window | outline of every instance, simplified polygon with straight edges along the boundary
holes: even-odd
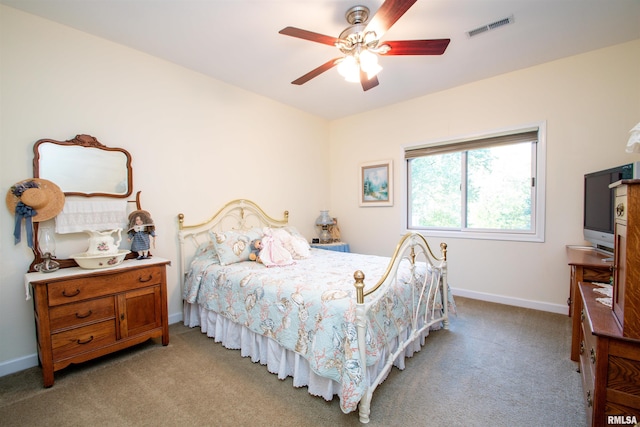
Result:
[[[416,231],[423,231],[429,235],[508,240],[544,241],[544,167],[545,145],[540,126],[480,137],[405,148],[405,155],[407,179],[407,228]]]

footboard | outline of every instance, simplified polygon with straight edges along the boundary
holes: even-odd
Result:
[[[364,275],[362,271],[356,271],[354,275],[357,301],[356,310],[357,335],[361,366],[367,367],[366,339],[369,315],[369,309],[386,297],[386,291],[396,282],[399,266],[404,261],[410,262],[411,274],[411,284],[415,293],[414,303],[409,312],[409,330],[394,340],[393,346],[387,342],[388,356],[381,371],[375,379],[367,378],[366,384],[370,384],[359,404],[359,416],[362,423],[369,423],[370,405],[373,392],[388,374],[396,359],[411,345],[420,340],[429,329],[441,322],[444,328],[448,330],[447,244],[441,243],[442,257],[436,257],[431,250],[425,238],[419,233],[408,233],[399,242],[385,274],[373,287],[365,290]],[[430,273],[421,278],[416,273],[416,263],[426,263]],[[366,373],[368,369],[362,369]]]

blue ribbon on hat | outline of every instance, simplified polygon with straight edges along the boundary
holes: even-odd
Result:
[[[31,248],[33,248],[33,223],[30,218],[35,216],[39,213],[30,206],[25,205],[21,200],[16,205],[16,224],[12,231],[16,246],[20,241],[20,225],[24,217],[27,234],[27,245]],[[22,197],[22,193],[31,188],[41,188],[36,181],[25,181],[11,187],[11,193],[18,198]]]
[[[28,247],[33,248],[33,234],[32,217],[38,214],[37,213],[36,210],[26,205],[21,201],[17,203],[15,211],[15,219],[14,236],[15,244],[18,244],[21,240],[21,225],[22,219],[25,219],[25,225]]]

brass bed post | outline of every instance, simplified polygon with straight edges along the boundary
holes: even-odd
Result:
[[[443,323],[443,329],[449,329],[449,324],[448,307],[449,297],[448,292],[449,290],[447,272],[448,269],[447,264],[447,250],[448,248],[447,243],[442,242],[440,245],[442,256],[442,260],[440,266],[442,272],[441,277],[441,285],[440,283],[441,291],[441,297],[442,301],[444,318]]]
[[[356,296],[357,304],[364,304],[364,280],[365,276],[363,272],[359,270],[357,270],[354,274],[355,283],[354,285],[356,289]]]
[[[181,296],[182,297],[184,290],[184,277],[186,269],[185,266],[184,236],[180,233],[178,233],[179,245],[180,258],[179,275],[180,273],[179,281]],[[179,212],[178,217],[178,227],[180,232],[183,228],[184,224],[184,214]],[[184,309],[184,300],[183,302],[183,311]]]
[[[368,385],[370,381],[367,369],[366,340],[366,318],[367,308],[364,303],[364,283],[365,275],[361,270],[357,270],[354,274],[356,293],[356,298],[357,302],[355,310],[358,350],[358,356],[364,380]],[[372,394],[374,389],[367,385],[365,392],[358,405],[359,413],[359,419],[361,423],[365,424],[369,422],[370,410],[370,405]]]

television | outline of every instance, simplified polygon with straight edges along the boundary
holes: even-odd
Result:
[[[584,175],[584,200],[583,219],[584,239],[590,243],[593,247],[602,252],[613,255],[614,251],[614,208],[615,198],[614,189],[609,188],[609,184],[625,179],[638,179],[640,175],[640,161],[590,173]]]

